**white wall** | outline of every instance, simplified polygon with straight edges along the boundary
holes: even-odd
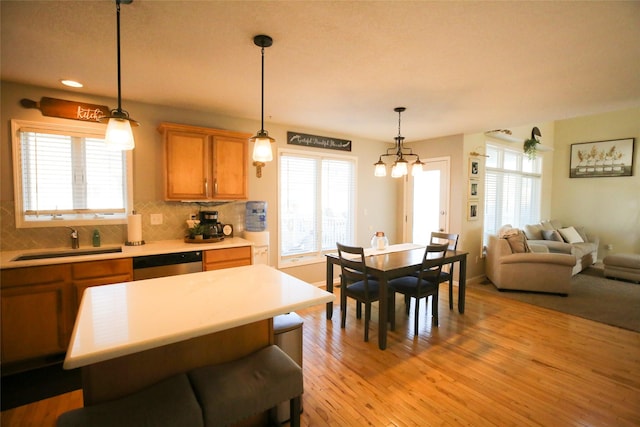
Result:
[[[555,143],[552,198],[550,218],[558,219],[565,225],[582,225],[600,237],[599,259],[610,253],[640,253],[640,107],[627,110],[557,121],[555,125]],[[635,137],[634,165],[633,177],[584,178],[569,178],[570,150],[571,144],[617,139]],[[613,251],[605,250],[608,243],[613,245]]]

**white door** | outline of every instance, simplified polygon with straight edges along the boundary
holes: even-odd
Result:
[[[449,158],[426,159],[422,173],[415,176],[409,176],[406,197],[406,226],[405,241],[421,244],[429,244],[431,231],[448,231],[449,181]]]

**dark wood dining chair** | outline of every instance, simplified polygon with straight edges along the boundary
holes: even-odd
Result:
[[[396,278],[389,281],[389,289],[391,293],[399,293],[404,294],[406,311],[408,316],[410,309],[410,302],[411,298],[415,298],[414,321],[414,335],[418,334],[420,299],[425,298],[426,304],[430,295],[432,299],[432,315],[435,326],[438,326],[438,303],[440,276],[444,259],[448,245],[443,243],[442,245],[428,245],[425,250],[421,267],[416,274]]]
[[[457,247],[459,235],[457,234],[438,232],[431,232],[430,243],[431,245],[442,244],[447,244],[447,249],[451,251],[455,251]],[[446,264],[446,270],[444,267],[440,274],[440,283],[445,282],[449,282],[449,308],[453,310],[453,263]]]
[[[364,304],[365,310],[364,341],[368,341],[369,324],[371,316],[371,306],[372,302],[378,301],[380,296],[380,283],[368,274],[365,261],[364,250],[362,247],[357,247],[349,246],[337,243],[338,253],[341,270],[340,282],[341,316],[341,328],[345,328],[346,323],[347,303],[347,297],[351,297],[356,301],[358,309],[356,314],[360,316],[360,304]],[[392,331],[395,325],[393,318],[390,318]],[[389,295],[390,301],[393,297],[394,293],[389,290]],[[389,307],[394,307],[394,300],[391,300]]]

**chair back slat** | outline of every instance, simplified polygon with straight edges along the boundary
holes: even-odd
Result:
[[[459,237],[459,234],[448,233],[438,232],[431,232],[430,243],[431,245],[438,244],[448,244],[448,250],[456,251]]]
[[[418,281],[424,280],[439,283],[439,278],[442,268],[444,258],[448,249],[448,244],[442,244],[438,245],[428,245],[425,250],[423,257],[422,265],[418,275]],[[436,260],[435,264],[432,263]]]
[[[354,247],[337,243],[338,253],[342,274],[343,278],[349,283],[360,281],[367,281],[366,265],[364,255],[364,249],[361,247]]]

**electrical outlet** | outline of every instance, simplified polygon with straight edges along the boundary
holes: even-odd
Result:
[[[163,224],[163,215],[161,214],[150,214],[150,221],[151,225],[159,225]]]
[[[613,244],[608,244],[607,246],[606,244],[606,249],[609,250],[613,250]]]

